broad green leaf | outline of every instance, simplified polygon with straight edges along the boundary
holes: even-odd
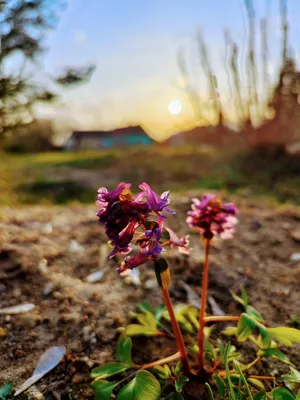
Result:
[[[130,365],[132,365],[131,355],[132,347],[132,343],[131,338],[127,336],[121,335],[118,341],[117,346],[117,360],[121,362]]]
[[[11,392],[13,388],[13,383],[11,382],[7,382],[9,383],[3,384],[0,388],[0,399],[2,400],[6,400],[6,396],[11,393]]]
[[[260,347],[264,349],[268,349],[271,345],[271,336],[267,328],[263,325],[259,323],[257,323],[257,326],[260,334],[259,339],[259,343]]]
[[[161,392],[160,385],[156,378],[148,371],[140,371],[136,374],[135,378],[124,387],[121,390],[118,394],[116,400],[158,400]]]
[[[212,378],[215,383],[222,398],[224,398],[225,394],[225,388],[226,388],[224,380],[220,377],[219,378],[218,374],[214,374],[212,377]]]
[[[300,384],[300,372],[295,369],[291,367],[290,366],[291,374],[289,375],[285,375],[281,376],[282,381],[283,380],[286,380],[295,382],[299,382]]]
[[[209,397],[209,400],[214,400],[214,398],[212,390],[209,384],[207,383],[205,383],[205,385],[207,389]]]
[[[263,321],[263,318],[257,310],[253,307],[249,305],[248,305],[245,310],[248,315],[249,315],[255,319],[259,321]]]
[[[272,391],[270,394],[272,396],[271,399],[274,400],[295,400],[295,399],[294,395],[287,389],[282,387],[281,388],[277,388],[273,390]]]
[[[138,314],[137,317],[136,317],[140,324],[150,329],[151,330],[156,330],[157,328],[157,323],[155,317],[151,312],[147,311],[143,314]]]
[[[183,389],[183,387],[189,380],[189,378],[183,375],[181,375],[176,379],[175,384],[176,391],[181,393]]]
[[[263,393],[258,393],[254,396],[254,400],[267,400],[266,393],[267,392],[261,392]]]
[[[237,335],[237,327],[227,327],[226,329],[222,331],[222,335],[223,334],[227,336]]]
[[[160,322],[162,315],[165,310],[165,305],[163,305],[159,306],[158,308],[156,308],[154,313],[156,321],[159,322]]]
[[[124,333],[125,335],[130,337],[137,336],[155,336],[160,334],[160,332],[156,329],[152,330],[149,328],[145,326],[137,324],[130,324],[125,328]]]
[[[272,337],[278,341],[286,346],[291,346],[293,342],[294,343],[300,343],[300,330],[294,328],[284,327],[279,327],[275,328],[269,328],[268,330]]]
[[[116,385],[117,387],[117,383],[102,380],[98,380],[98,381],[93,382],[92,386],[93,386],[95,393],[95,400],[109,400],[111,399],[111,395]]]
[[[141,312],[145,313],[148,312],[153,313],[151,306],[147,302],[143,302],[138,304],[138,308]]]
[[[291,364],[287,356],[281,352],[278,348],[268,348],[270,349],[263,350],[261,353],[262,356],[265,357],[273,357],[278,359],[285,363],[290,364]]]
[[[265,389],[263,384],[260,380],[253,378],[249,378],[247,379],[249,383],[250,383],[256,387],[257,387],[263,390]]]
[[[159,365],[154,367],[153,370],[158,376],[161,379],[166,380],[170,378],[171,376],[171,371],[168,365],[167,364],[163,366],[159,366]]]
[[[246,291],[242,286],[241,291],[241,295],[244,305],[245,308],[247,308],[248,304],[248,296]]]
[[[290,366],[291,374],[289,375],[285,375],[281,376],[281,379],[285,381],[285,386],[289,388],[294,393],[299,390],[300,392],[300,372],[291,367]]]
[[[92,378],[103,379],[120,373],[125,371],[131,367],[127,365],[127,364],[115,362],[111,362],[95,368],[92,370],[91,375]]]
[[[240,318],[238,323],[237,330],[238,337],[238,341],[241,342],[245,341],[252,333],[256,327],[256,322],[250,317],[247,314],[243,313]]]

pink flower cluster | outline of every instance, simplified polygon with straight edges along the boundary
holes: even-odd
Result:
[[[203,196],[201,200],[197,199],[193,199],[192,210],[188,212],[187,223],[190,227],[198,229],[205,239],[211,240],[214,236],[219,235],[224,239],[228,239],[232,238],[238,220],[235,216],[238,212],[236,208],[232,203],[224,204],[219,196],[212,194],[208,194]]]

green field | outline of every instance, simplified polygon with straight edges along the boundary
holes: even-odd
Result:
[[[249,152],[234,154],[209,148],[166,148],[158,146],[151,149],[139,148],[100,151],[70,152],[60,152],[18,155],[0,153],[0,206],[8,206],[26,204],[61,204],[73,202],[89,203],[95,201],[97,188],[101,186],[114,187],[121,181],[131,182],[136,188],[139,183],[146,181],[159,191],[170,190],[178,192],[195,189],[216,190],[226,192],[233,192],[243,197],[264,196],[281,203],[289,203],[300,204],[300,157],[283,156],[279,158],[260,156]]]

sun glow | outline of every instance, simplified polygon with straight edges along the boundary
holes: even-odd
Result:
[[[182,109],[182,104],[179,99],[175,99],[171,101],[170,102],[168,106],[168,110],[170,114],[177,115],[181,113]]]

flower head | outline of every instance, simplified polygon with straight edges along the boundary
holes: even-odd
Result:
[[[136,256],[132,257],[127,257],[124,261],[118,271],[123,273],[127,269],[132,269],[146,262],[147,261],[151,260],[155,261],[160,255],[163,249],[162,245],[160,244],[161,234],[161,228],[155,228],[152,230],[146,230],[144,235],[138,239],[139,245],[140,243],[141,250]]]
[[[202,197],[201,201],[198,199],[193,199],[192,210],[188,212],[187,224],[190,226],[198,229],[205,239],[211,240],[215,235],[220,235],[220,237],[225,239],[232,238],[234,232],[235,226],[238,222],[236,217],[237,211],[236,207],[231,203],[227,204],[223,204],[219,196],[211,194],[207,194]]]
[[[171,245],[171,247],[176,248],[182,253],[189,254],[188,241],[188,235],[180,238],[171,230],[166,228],[169,233],[169,239],[162,238],[162,233],[166,217],[163,213],[166,211],[174,214],[175,212],[169,209],[169,191],[164,192],[161,196],[154,192],[148,184],[144,182],[139,186],[142,191],[134,196],[130,190],[131,184],[122,182],[115,189],[110,192],[103,187],[98,190],[97,204],[100,208],[97,214],[100,222],[104,225],[106,234],[114,248],[109,255],[110,258],[118,254],[127,254],[131,252],[132,248],[131,244],[134,243],[140,247],[139,253],[133,256],[127,256],[121,265],[118,270],[123,276],[128,271],[150,260],[155,261],[161,256],[164,246]]]
[[[129,189],[131,185],[123,182],[118,185],[119,186],[110,193],[106,188],[100,188],[98,191],[98,198],[96,204],[101,207],[97,215],[99,217],[99,221],[105,225],[105,231],[110,241],[115,247],[109,256],[111,257],[115,255],[119,252],[124,254],[129,252],[131,248],[129,245],[132,240],[135,231],[149,214],[150,210],[149,204],[145,201],[136,201],[136,200]]]
[[[172,248],[177,248],[180,253],[188,255],[190,254],[190,250],[192,250],[188,247],[189,245],[189,235],[186,235],[180,238],[176,235],[176,233],[169,228],[167,227],[165,227],[170,236],[171,249]]]
[[[143,195],[146,196],[148,202],[152,211],[156,214],[162,218],[167,218],[162,214],[164,210],[165,211],[175,214],[176,213],[167,206],[170,202],[169,197],[170,191],[168,191],[164,192],[159,198],[159,195],[153,191],[149,185],[144,182],[138,187],[143,190],[142,191]]]

